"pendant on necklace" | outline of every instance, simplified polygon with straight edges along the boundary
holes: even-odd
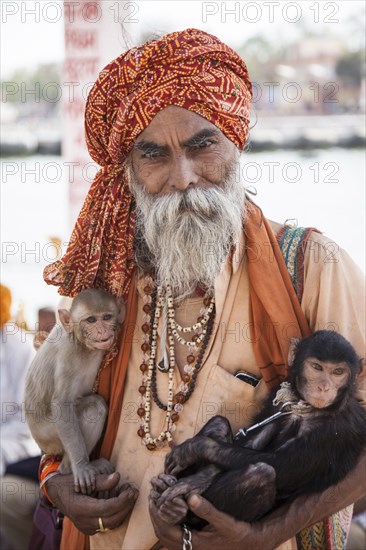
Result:
[[[169,370],[169,365],[165,365],[164,360],[163,358],[158,364],[157,366],[159,371],[163,373],[167,373]]]

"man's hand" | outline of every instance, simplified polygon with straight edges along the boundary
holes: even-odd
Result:
[[[97,475],[96,482],[96,490],[99,496],[107,496],[110,498],[95,498],[75,492],[73,475],[63,475],[59,474],[51,478],[46,485],[47,491],[54,504],[65,516],[69,517],[78,529],[85,534],[90,536],[94,535],[99,527],[99,523],[98,518],[101,518],[105,528],[112,529],[120,526],[128,514],[133,507],[138,495],[138,490],[130,484],[125,484],[119,487],[120,474],[116,472],[109,475]]]
[[[192,532],[192,546],[201,550],[220,550],[225,547],[234,550],[241,550],[245,548],[268,550],[275,548],[290,539],[303,529],[330,515],[363,497],[365,492],[366,452],[364,452],[355,468],[339,483],[318,494],[305,495],[288,504],[283,505],[253,524],[237,521],[216,509],[205,499],[196,495],[188,497],[188,506],[196,515],[208,521],[209,525],[202,530]],[[150,515],[157,536],[163,545],[172,550],[182,549],[183,535],[181,527],[170,524],[163,519],[154,501],[150,498]]]
[[[272,550],[273,546],[272,542],[265,539],[260,522],[253,524],[237,521],[228,515],[219,511],[206,500],[202,497],[193,494],[188,500],[188,506],[195,514],[209,522],[209,525],[200,531],[192,531],[192,546],[201,550],[222,550],[222,548],[230,548],[230,550],[242,550],[244,547],[249,548],[261,548],[261,550]],[[153,500],[150,497],[150,515],[156,534],[163,546],[169,548],[169,550],[181,550],[183,541],[183,532],[180,526],[172,525],[163,520]]]

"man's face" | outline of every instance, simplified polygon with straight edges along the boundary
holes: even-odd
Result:
[[[130,156],[131,165],[137,181],[141,183],[148,192],[155,195],[163,195],[196,187],[209,188],[220,184],[227,179],[229,173],[238,157],[238,152],[236,147],[216,126],[197,114],[175,106],[169,106],[158,113],[147,127],[138,137]]]
[[[177,299],[191,294],[199,282],[211,290],[232,245],[242,228],[245,206],[245,187],[237,178],[238,152],[235,146],[213,125],[198,115],[177,107],[168,107],[158,114],[137,140],[128,163],[128,181],[136,200],[137,212],[135,232],[135,251],[137,264],[144,269],[154,269],[158,284],[164,285],[168,280]]]

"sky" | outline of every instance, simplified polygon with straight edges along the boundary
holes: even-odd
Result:
[[[365,20],[365,4],[363,0],[355,1],[342,0],[334,2],[324,1],[300,0],[292,2],[286,0],[276,1],[229,1],[225,2],[189,0],[181,1],[146,1],[101,0],[102,11],[116,26],[113,32],[118,34],[119,43],[116,48],[124,49],[118,21],[122,20],[133,42],[139,39],[141,32],[148,33],[181,30],[188,27],[197,27],[217,35],[235,49],[251,36],[260,34],[275,41],[288,42],[297,36],[302,26],[315,33],[332,32],[357,47],[361,39],[359,33],[354,33],[348,22],[350,17],[354,17],[359,23]],[[80,0],[70,0],[66,12],[63,0],[1,0],[1,56],[2,78],[8,78],[17,68],[33,68],[42,63],[61,62],[64,57],[64,16],[72,17],[72,13],[80,4]],[[111,38],[106,36],[106,41]]]

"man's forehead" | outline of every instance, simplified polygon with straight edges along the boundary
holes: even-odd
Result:
[[[199,134],[203,137],[207,137],[216,135],[221,137],[227,139],[219,128],[198,114],[182,108],[174,106],[168,106],[160,111],[152,120],[148,126],[140,133],[135,142],[135,147],[140,142],[153,142],[159,144],[164,144],[167,137],[173,134],[178,137],[180,142],[185,142]]]

